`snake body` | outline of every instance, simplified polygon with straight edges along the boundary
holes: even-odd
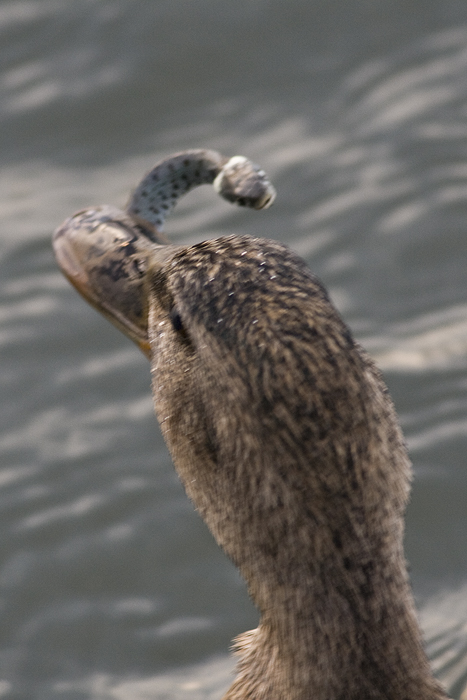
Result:
[[[275,191],[262,169],[243,156],[235,156],[229,159],[212,150],[186,150],[160,162],[145,176],[134,192],[127,207],[127,213],[136,219],[151,223],[161,232],[165,221],[181,196],[198,186],[205,184],[213,184],[215,190],[227,201],[256,209],[268,208],[275,200]]]

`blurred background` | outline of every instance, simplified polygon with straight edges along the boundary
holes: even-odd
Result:
[[[274,208],[262,213],[233,209],[206,186],[192,193],[179,204],[165,230],[174,242],[195,241],[224,234],[243,233],[282,240],[303,256],[325,285],[353,332],[379,362],[395,401],[415,465],[413,495],[407,518],[406,550],[429,655],[437,674],[456,699],[467,678],[467,6],[463,0],[157,0],[0,0],[0,609],[0,698],[11,700],[126,700],[219,698],[231,680],[230,639],[258,622],[240,577],[219,550],[182,491],[153,415],[148,363],[137,349],[78,296],[58,272],[51,250],[51,233],[70,213],[92,204],[124,205],[132,188],[159,158],[184,148],[211,147],[227,155],[244,154],[265,167],[279,192]]]

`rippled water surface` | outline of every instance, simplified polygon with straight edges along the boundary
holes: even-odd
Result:
[[[383,367],[407,437],[415,469],[413,496],[407,519],[407,551],[429,654],[438,675],[456,698],[467,679],[467,9],[464,0],[235,0],[75,0],[0,0],[0,214],[0,512],[2,532],[0,562],[0,697],[18,700],[140,700],[152,698],[218,698],[231,679],[230,639],[257,622],[257,615],[233,566],[227,561],[188,502],[177,479],[153,415],[148,363],[135,347],[81,300],[56,269],[51,250],[51,232],[71,212],[93,203],[124,204],[132,187],[159,157],[184,148],[213,147],[229,155],[241,152],[265,166],[279,192],[274,208],[262,213],[232,209],[205,187],[183,199],[166,228],[173,241],[194,241],[217,235],[242,232],[282,240],[302,255],[323,281],[355,334]]]

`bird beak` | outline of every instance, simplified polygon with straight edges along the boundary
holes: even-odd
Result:
[[[63,273],[83,297],[135,343],[147,357],[151,357],[148,335],[148,307],[147,274],[149,267],[157,266],[159,257],[163,259],[175,246],[157,244],[150,240],[140,225],[120,210],[109,207],[100,207],[79,212],[64,222],[54,233],[53,246],[57,261]]]

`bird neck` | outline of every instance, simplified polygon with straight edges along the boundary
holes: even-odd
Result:
[[[365,698],[373,700],[438,700],[446,697],[432,677],[422,646],[415,610],[401,550],[393,549],[391,566],[384,556],[370,554],[371,547],[366,547],[349,558],[341,551],[320,559],[317,549],[295,551],[276,569],[262,570],[260,579],[251,577],[241,564],[252,597],[262,614],[258,629],[240,636],[237,641],[236,650],[239,657],[238,676],[224,700],[255,698],[302,700],[311,697],[315,700],[361,700]],[[291,569],[282,567],[293,566],[294,575],[290,575]]]
[[[223,700],[439,700],[446,697],[433,678],[422,645],[403,554],[403,516],[408,493],[409,464],[391,405],[385,400],[376,405],[371,425],[358,420],[344,433],[338,425],[339,441],[331,434],[305,451],[295,451],[291,440],[279,455],[278,436],[271,432],[268,441],[261,438],[262,427],[245,402],[243,410],[229,415],[215,404],[218,396],[213,393],[211,410],[218,409],[218,427],[207,435],[202,402],[196,411],[187,411],[186,383],[177,384],[179,410],[170,409],[163,398],[155,398],[159,419],[185,488],[219,544],[238,567],[261,614],[259,628],[237,639],[238,676]],[[157,383],[171,379],[155,372]],[[224,429],[233,440],[218,439]]]
[[[217,496],[212,491],[209,505],[204,515],[215,537],[239,568],[262,618],[258,629],[238,639],[239,675],[225,700],[255,699],[282,700],[358,700],[439,700],[446,697],[433,678],[423,648],[403,551],[404,511],[408,485],[408,462],[397,425],[384,421],[389,438],[386,444],[380,441],[379,424],[376,420],[374,432],[365,429],[369,449],[359,458],[353,447],[336,449],[334,439],[319,447],[319,462],[313,464],[313,453],[293,463],[293,455],[274,460],[273,450],[264,445],[262,453],[254,452],[239,466],[238,460],[226,461],[218,472],[220,481],[211,480],[217,495],[228,493],[221,506],[212,508]],[[234,462],[238,471],[227,487],[223,478],[234,471]],[[358,425],[351,436],[355,443],[360,442]],[[253,497],[253,478],[260,486]],[[247,501],[252,507],[242,508]]]

